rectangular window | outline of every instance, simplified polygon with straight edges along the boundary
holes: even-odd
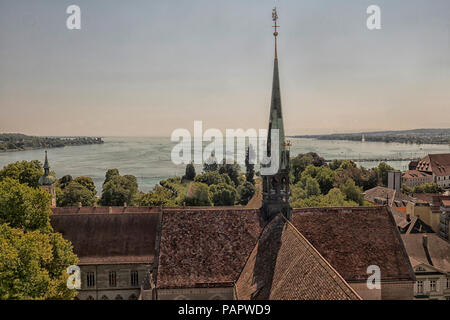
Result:
[[[109,274],[109,286],[112,287],[116,287],[117,284],[116,279],[116,272],[114,271],[110,271]]]
[[[87,272],[87,287],[95,287],[95,277],[94,272]]]
[[[423,281],[417,281],[417,292],[419,293],[423,293]]]
[[[446,281],[446,288],[449,289],[450,289],[450,278],[447,278]]]
[[[139,271],[131,271],[130,276],[130,280],[131,286],[137,286],[139,285],[138,272]]]
[[[435,292],[436,290],[436,280],[430,280],[430,291]]]

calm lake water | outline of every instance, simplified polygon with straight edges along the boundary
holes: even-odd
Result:
[[[51,168],[58,178],[68,174],[74,177],[81,176],[88,176],[92,177],[100,193],[105,173],[108,168],[118,168],[121,174],[130,174],[137,177],[140,190],[146,192],[161,180],[172,176],[184,174],[184,166],[174,165],[171,160],[171,150],[176,143],[171,142],[169,138],[143,137],[105,137],[103,145],[89,145],[49,149],[49,160]],[[450,153],[450,145],[419,145],[391,143],[344,141],[331,141],[308,139],[290,138],[292,143],[291,156],[312,151],[317,153],[326,159],[348,159],[402,157],[421,157],[429,153]],[[0,168],[9,163],[24,160],[44,160],[44,150],[30,150],[26,151],[0,153]],[[388,164],[397,169],[403,170],[407,169],[408,161],[404,162],[395,161]],[[368,168],[379,165],[377,162],[357,163]]]

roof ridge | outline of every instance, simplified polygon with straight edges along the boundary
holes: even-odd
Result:
[[[349,289],[352,293],[356,295],[356,297],[362,300],[362,299],[359,295],[337,271],[320,253],[303,235],[284,215],[280,214],[279,214],[286,223],[287,221],[287,225],[291,227],[294,232],[307,246],[305,246],[307,250],[311,250],[319,259],[320,261],[324,262],[327,267],[331,269],[331,271],[342,281],[334,281],[342,288],[341,284],[344,284],[345,288]],[[326,270],[328,274],[332,275],[333,274],[328,271],[330,270]],[[350,296],[346,291],[345,293],[346,295],[350,297]],[[337,280],[333,277],[332,276],[333,280]]]

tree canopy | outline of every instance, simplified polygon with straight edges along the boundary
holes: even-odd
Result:
[[[38,183],[39,179],[44,173],[42,165],[40,161],[36,160],[30,161],[24,161],[12,163],[5,166],[0,172],[0,181],[7,178],[11,178],[17,180],[21,183],[35,188],[39,185]]]
[[[76,296],[77,291],[68,289],[67,284],[68,275],[66,271],[67,267],[78,264],[78,260],[73,251],[71,243],[63,239],[61,234],[53,233],[49,218],[51,213],[50,206],[50,194],[42,189],[29,187],[25,184],[20,184],[18,180],[7,178],[0,182],[0,299],[71,299]]]
[[[101,205],[106,206],[123,206],[125,202],[129,205],[133,205],[138,202],[139,191],[138,190],[138,185],[136,177],[131,175],[127,175],[121,176],[117,169],[109,169],[105,176],[105,181],[103,187],[102,196],[100,200]]]

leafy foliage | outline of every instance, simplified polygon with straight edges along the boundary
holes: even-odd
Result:
[[[232,186],[228,184],[222,183],[218,184],[215,184],[210,187],[211,198],[215,206],[230,206],[235,204],[237,197],[237,193],[236,189]]]
[[[39,188],[32,188],[24,184],[20,184],[19,181],[9,178],[7,178],[0,182],[0,223],[8,223],[10,227],[23,229],[26,231],[39,230],[43,232],[51,232],[51,227],[49,218],[51,214],[50,205],[51,197],[49,193]]]
[[[71,299],[78,293],[74,290],[68,290],[66,283],[68,276],[66,268],[77,263],[77,259],[72,250],[72,245],[59,234],[53,232],[49,218],[51,213],[50,206],[50,194],[39,188],[32,188],[25,184],[20,184],[18,180],[7,178],[0,182],[0,299]]]
[[[254,195],[256,191],[254,184],[253,184],[248,181],[246,181],[246,182],[240,185],[237,189],[237,191],[239,199],[239,204],[244,205],[246,205]]]
[[[131,175],[127,175],[121,176],[117,169],[109,169],[105,176],[105,181],[103,187],[102,196],[100,200],[101,205],[106,206],[122,206],[125,202],[129,205],[133,205],[137,203],[139,194],[138,189],[138,185],[136,177]]]
[[[188,196],[186,196],[185,200],[185,204],[189,206],[211,206],[212,202],[210,194],[208,185],[199,182],[195,182],[193,185],[192,194]]]
[[[192,162],[186,166],[185,176],[184,174],[183,180],[184,179],[189,180],[193,180],[195,178],[196,174],[195,168]]]
[[[11,178],[17,180],[21,183],[35,188],[38,187],[38,183],[39,179],[44,173],[41,162],[37,160],[33,160],[31,161],[24,161],[12,163],[5,166],[0,172],[0,181],[6,178]]]

